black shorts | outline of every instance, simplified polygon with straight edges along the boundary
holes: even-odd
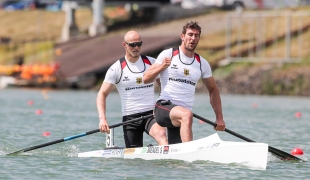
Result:
[[[178,105],[173,104],[169,101],[163,100],[158,100],[156,103],[154,112],[156,121],[160,126],[170,128],[176,128],[172,123],[169,115],[172,108]]]
[[[154,112],[156,121],[159,125],[163,127],[167,127],[167,129],[168,143],[171,144],[181,143],[182,142],[180,134],[180,127],[175,127],[172,123],[170,117],[170,112],[173,107],[178,106],[174,104],[173,105],[170,101],[162,100],[158,100],[156,103]]]
[[[123,129],[124,137],[126,148],[141,147],[143,147],[143,134],[145,131],[148,135],[150,131],[150,130],[154,123],[156,123],[155,119],[153,117],[145,120],[136,121],[126,125],[123,125]],[[123,116],[123,122],[134,119],[139,118],[139,117],[148,115],[153,114],[153,110],[125,116]]]

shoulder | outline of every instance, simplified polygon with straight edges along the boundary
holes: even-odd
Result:
[[[115,70],[121,67],[120,64],[120,60],[118,60],[112,64],[109,69],[110,71],[110,69]]]
[[[152,64],[154,64],[156,60],[156,59],[150,56],[146,56],[151,63]]]
[[[171,57],[172,55],[173,48],[168,48],[170,49],[166,49],[161,52],[160,55],[163,55]]]
[[[107,72],[108,72],[114,75],[119,74],[120,74],[122,70],[120,62],[120,60],[118,60],[112,64],[109,68]]]
[[[203,57],[199,55],[200,57],[201,65],[204,66],[210,66],[209,62],[204,58]]]

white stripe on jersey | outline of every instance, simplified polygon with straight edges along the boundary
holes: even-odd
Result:
[[[212,76],[211,68],[208,62],[204,58],[200,56],[201,66],[200,70],[200,64],[197,60],[193,58],[188,58],[179,48],[179,55],[174,56],[169,67],[160,73],[161,87],[161,91],[159,99],[169,100],[175,104],[191,110],[193,106],[195,97],[194,97],[196,85],[200,78],[207,78]],[[164,58],[168,57],[172,57],[172,48],[164,50],[160,53],[155,63],[161,64]]]
[[[122,111],[123,116],[152,110],[154,109],[155,102],[154,95],[154,83],[144,84],[142,79],[144,73],[150,66],[142,61],[141,55],[140,57],[134,64],[126,60],[127,65],[122,72],[121,66],[119,61],[115,62],[109,69],[106,74],[104,81],[115,85],[121,97]],[[155,61],[154,58],[147,56],[152,65]]]

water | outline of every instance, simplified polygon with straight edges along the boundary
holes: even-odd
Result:
[[[97,158],[78,158],[76,153],[100,149],[105,146],[105,137],[101,132],[24,153],[19,155],[9,156],[4,154],[88,131],[98,129],[98,118],[95,103],[97,91],[65,91],[18,89],[0,90],[0,163],[0,179],[131,179],[269,179],[306,179],[310,177],[310,162],[284,162],[270,155],[266,171],[248,169],[234,164],[226,165],[209,162],[199,162],[189,163],[181,161],[163,160],[150,161],[140,160],[109,159]],[[310,149],[309,143],[310,111],[310,98],[304,97],[286,97],[226,95],[222,95],[224,117],[229,129],[258,142],[263,142],[289,153],[296,147],[303,148],[304,154],[300,158],[308,160]],[[107,100],[107,115],[110,125],[121,122],[120,99],[117,93],[111,93]],[[196,98],[194,109],[195,113],[208,119],[214,121],[215,117],[210,105],[208,96],[199,94]],[[194,138],[200,138],[214,133],[213,128],[207,124],[201,124],[196,119],[193,124]],[[122,135],[122,128],[115,128],[115,145],[124,146]],[[219,135],[223,140],[244,141],[225,132],[220,132]],[[151,138],[145,135],[145,144],[156,144]],[[302,112],[301,118],[294,117],[296,112]],[[50,132],[51,136],[41,136],[45,132]],[[36,114],[36,110],[43,110],[41,115]],[[26,104],[30,100],[34,101],[33,105]]]

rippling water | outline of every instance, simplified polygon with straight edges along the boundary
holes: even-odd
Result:
[[[142,160],[109,159],[97,158],[78,158],[76,153],[100,149],[105,146],[105,136],[101,133],[94,134],[31,151],[19,155],[7,156],[7,153],[96,129],[98,128],[98,120],[95,102],[97,91],[65,91],[18,89],[0,90],[0,138],[0,179],[71,179],[75,178],[82,179],[305,179],[310,176],[309,170],[310,166],[309,162],[284,162],[270,155],[266,171],[253,170],[233,164],[225,165],[208,162],[199,162],[189,163],[181,161],[165,160],[148,161]],[[293,148],[298,147],[303,148],[304,154],[300,158],[308,160],[310,150],[309,141],[310,119],[310,98],[302,97],[287,97],[222,95],[224,117],[229,129],[258,142],[267,143],[271,146],[290,153]],[[113,93],[108,97],[107,114],[110,125],[121,122],[120,98],[117,93]],[[195,103],[194,112],[212,121],[216,118],[209,104],[209,99],[207,95],[197,95]],[[214,133],[213,128],[207,124],[200,124],[198,120],[193,123],[194,138],[200,138]],[[115,145],[124,146],[121,127],[115,129]],[[244,141],[224,132],[220,132],[219,135],[223,140]],[[145,135],[145,144],[156,144],[151,138]],[[294,117],[296,112],[302,112],[301,118]],[[50,132],[50,136],[42,136],[43,132]],[[41,110],[43,114],[36,114],[36,110]],[[27,105],[31,99],[34,105]]]

